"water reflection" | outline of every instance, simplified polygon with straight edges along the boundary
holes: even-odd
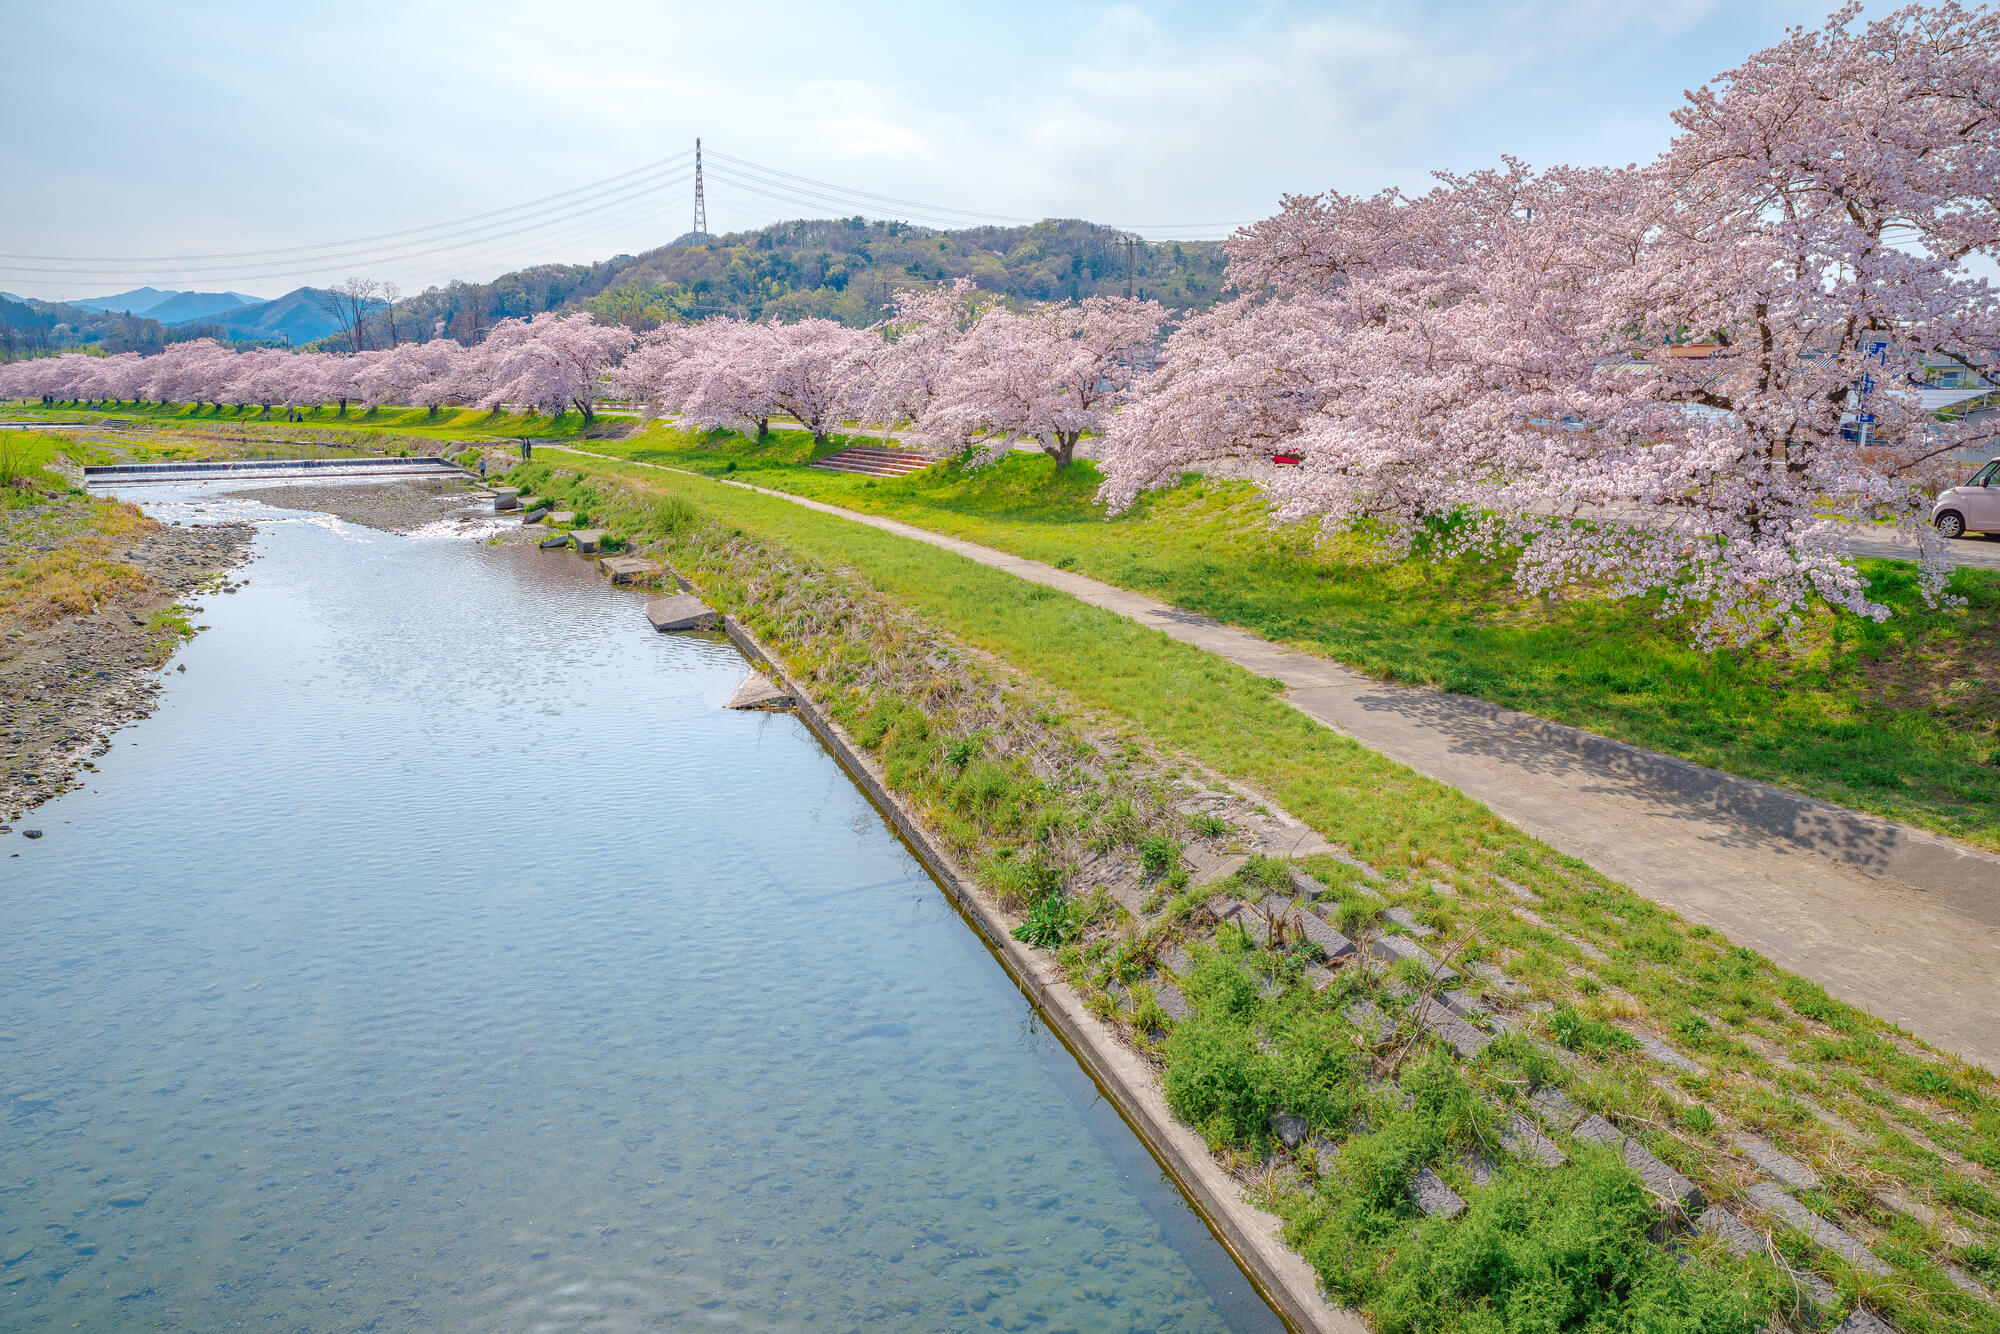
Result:
[[[569,1328],[1271,1330],[1277,1321],[926,876],[795,718],[719,710],[745,669],[726,643],[645,634],[634,601],[572,556],[376,533],[322,519],[267,523],[242,592],[211,597],[157,716],[122,734],[91,785],[42,809],[40,842],[5,839],[0,911],[0,1326],[38,1328],[538,1329]],[[223,494],[148,490],[144,502],[204,522],[254,508]]]

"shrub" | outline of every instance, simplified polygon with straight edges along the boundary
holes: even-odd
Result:
[[[1032,902],[1026,918],[1012,933],[1015,939],[1034,947],[1052,951],[1067,943],[1076,932],[1076,923],[1068,901],[1061,894],[1049,893]]]

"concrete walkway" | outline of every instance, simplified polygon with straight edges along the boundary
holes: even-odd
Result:
[[[1131,618],[1286,685],[1288,702],[1313,719],[1482,802],[1521,829],[1691,920],[1707,924],[1840,997],[1993,1071],[2000,1067],[2000,858],[1926,833],[1462,697],[1385,684],[1326,659],[1293,650],[1107,583],[918,527],[739,482],[705,477],[949,551]],[[697,478],[702,475],[656,465],[638,465]]]

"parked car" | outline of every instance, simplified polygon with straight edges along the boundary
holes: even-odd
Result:
[[[2000,537],[2000,458],[1986,463],[1964,484],[1943,491],[1932,506],[1931,521],[1941,534],[1948,538],[1959,538],[1970,530]]]

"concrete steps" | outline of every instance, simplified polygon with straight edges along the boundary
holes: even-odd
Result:
[[[889,447],[855,446],[814,462],[809,466],[822,470],[851,473],[880,477],[899,477],[913,473],[940,461],[937,457],[912,450]]]

